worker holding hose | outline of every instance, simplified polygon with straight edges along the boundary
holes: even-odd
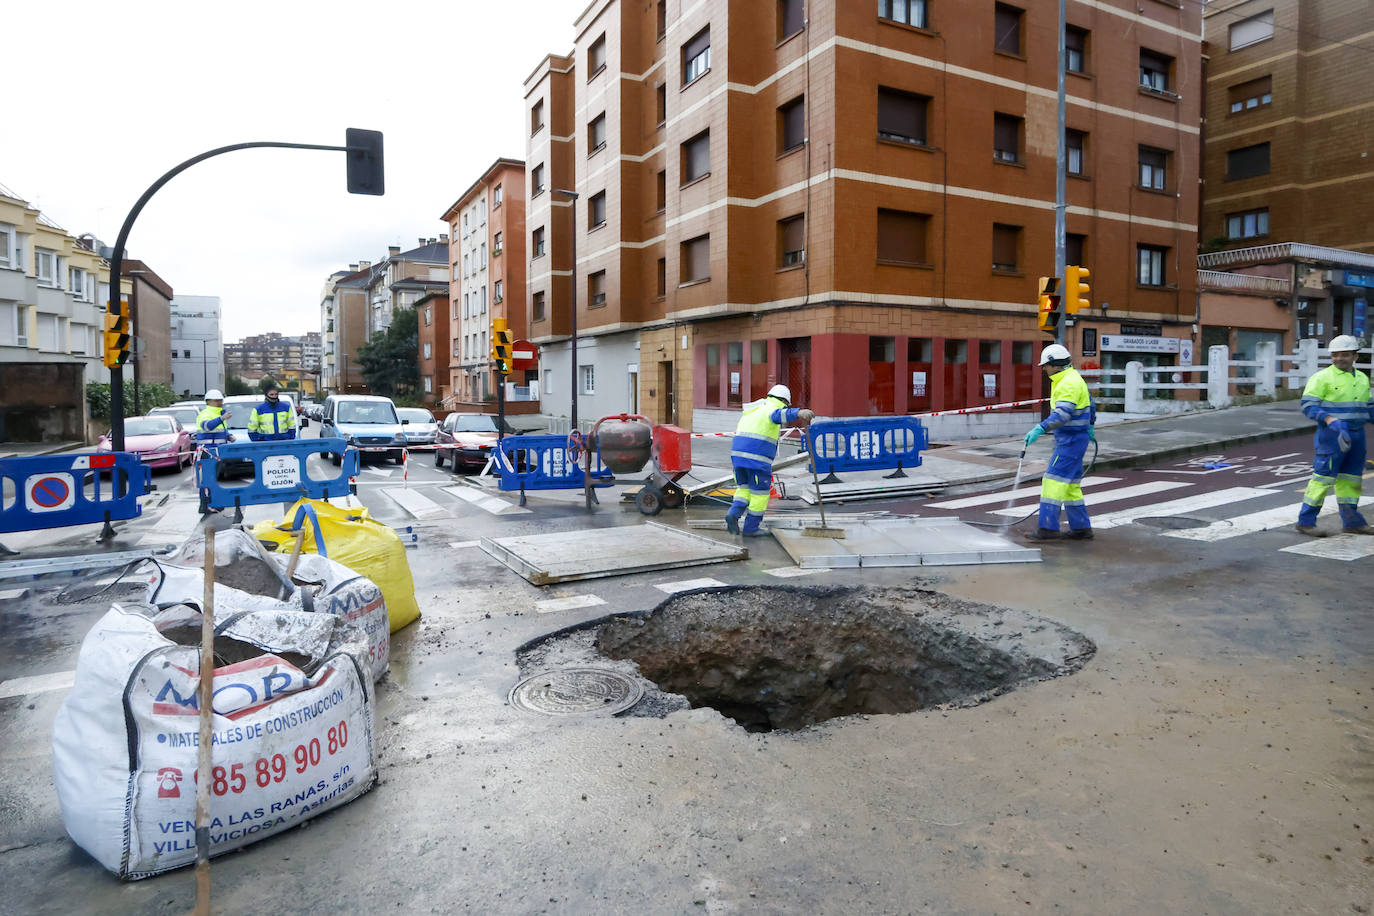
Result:
[[[726,515],[726,525],[730,533],[752,538],[769,534],[759,526],[770,501],[772,466],[782,425],[800,421],[808,425],[814,417],[812,410],[791,408],[790,388],[780,384],[772,387],[764,398],[746,405],[731,443],[731,460],[737,484],[731,505]],[[742,515],[744,519],[742,531],[738,522]]]
[[[1037,528],[1024,536],[1031,540],[1038,541],[1060,539],[1060,514],[1063,509],[1067,515],[1069,530],[1063,537],[1075,540],[1093,539],[1093,532],[1082,494],[1083,460],[1088,444],[1095,441],[1094,428],[1096,409],[1083,378],[1072,366],[1070,352],[1060,344],[1049,344],[1042,352],[1039,365],[1049,373],[1051,381],[1051,413],[1027,433],[1023,441],[1028,448],[1045,432],[1054,432],[1055,448],[1042,481]]]

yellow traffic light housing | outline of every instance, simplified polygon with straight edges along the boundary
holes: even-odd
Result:
[[[491,358],[496,362],[499,373],[509,373],[512,367],[513,353],[513,338],[508,328],[507,318],[493,318],[491,324]]]
[[[1038,285],[1038,329],[1055,335],[1059,317],[1058,308],[1060,298],[1057,293],[1059,284],[1058,278],[1050,277],[1040,277]]]
[[[105,317],[104,344],[104,366],[113,369],[120,368],[128,362],[132,337],[129,319],[129,304],[125,299],[112,305]]]
[[[1091,274],[1087,268],[1075,265],[1066,266],[1064,298],[1066,312],[1072,314],[1091,306],[1090,298],[1091,290],[1086,278]]]

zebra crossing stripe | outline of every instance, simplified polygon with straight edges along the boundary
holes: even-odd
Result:
[[[1261,531],[1289,526],[1296,523],[1299,503],[1290,503],[1280,507],[1217,521],[1205,527],[1163,532],[1164,536],[1207,542],[1214,542]],[[1337,513],[1336,506],[1329,501],[1318,517],[1328,517]],[[1361,507],[1374,501],[1374,497],[1364,497],[1360,502]]]
[[[392,487],[381,490],[407,512],[417,519],[423,519],[447,514],[446,510],[437,503],[414,490],[396,487]]]
[[[535,609],[538,613],[546,613],[604,605],[606,601],[598,596],[589,594],[537,601],[534,605]]]
[[[443,491],[492,514],[516,514],[529,513],[529,509],[518,506],[507,500],[493,496],[473,487],[463,486],[443,487]]]
[[[1374,553],[1374,538],[1351,534],[1312,540],[1282,548],[1282,552],[1287,552],[1323,558],[1351,561],[1369,556]]]
[[[712,578],[700,578],[654,584],[654,588],[669,594],[700,588],[719,587],[727,584]]]
[[[991,493],[928,504],[925,508],[940,509],[959,509],[979,505],[1003,503],[1009,500],[1020,499],[1030,496],[1039,497],[1040,487],[1036,486],[1018,488],[1014,490]],[[1085,488],[1101,484],[1118,482],[1121,478],[1109,477],[1086,477],[1081,482],[1081,486]]]
[[[1094,529],[1106,529],[1129,524],[1139,518],[1177,515],[1263,496],[1274,496],[1273,490],[1248,487],[1236,487],[1196,495],[1175,500],[1127,509],[1094,517],[1092,523]]]
[[[1090,507],[1104,503],[1186,487],[1194,486],[1194,483],[1174,481],[1153,481],[1137,485],[1101,491],[1085,492],[1084,497],[1085,504]],[[1022,515],[1027,511],[1025,506],[994,510],[989,513],[1009,517]],[[1098,524],[1094,518],[1094,525]]]

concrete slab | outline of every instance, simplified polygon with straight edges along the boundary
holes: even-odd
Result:
[[[652,522],[635,525],[528,536],[481,539],[482,549],[533,584],[544,585],[567,581],[613,576],[747,559],[749,554],[745,548]]]
[[[992,531],[978,528],[955,519],[882,519],[844,526],[844,539],[808,537],[797,531],[774,529],[774,536],[800,568],[835,568],[937,566],[1041,562],[1040,549],[1023,547]]]

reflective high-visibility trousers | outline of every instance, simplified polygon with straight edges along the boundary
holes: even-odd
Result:
[[[749,533],[758,530],[770,501],[771,472],[763,470],[735,465],[734,469],[737,486],[727,516],[736,520],[744,515],[743,533]]]
[[[1368,524],[1357,508],[1362,494],[1362,478],[1367,450],[1365,436],[1351,435],[1351,449],[1343,453],[1338,450],[1332,451],[1320,443],[1313,462],[1313,474],[1305,490],[1297,524],[1307,527],[1315,525],[1319,511],[1328,493],[1334,488],[1338,507],[1343,527],[1361,527]]]
[[[1082,427],[1067,431],[1055,431],[1056,444],[1049,465],[1042,479],[1038,526],[1043,529],[1059,531],[1061,510],[1066,514],[1070,530],[1091,530],[1091,522],[1085,506],[1081,486],[1083,471],[1083,458],[1090,440],[1088,427]]]

